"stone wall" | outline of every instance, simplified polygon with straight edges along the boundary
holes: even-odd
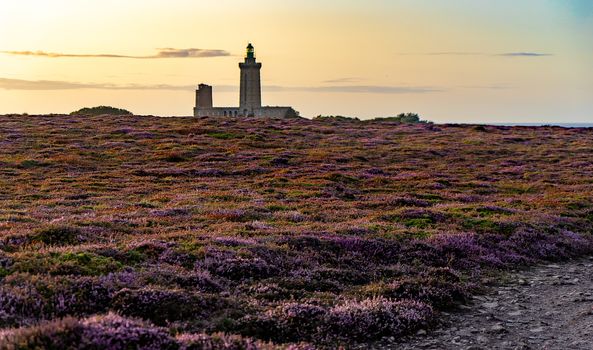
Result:
[[[229,107],[224,107],[202,108],[198,107],[194,109],[194,116],[199,117],[258,117],[283,118],[298,117],[298,113],[291,107],[263,107],[252,110],[254,111],[245,115],[239,108]]]
[[[282,118],[297,117],[298,113],[294,109],[290,107],[263,107],[254,110],[254,116],[257,117]]]
[[[224,107],[202,108],[198,107],[194,109],[194,116],[199,117],[236,117],[240,116],[239,108],[228,107]]]

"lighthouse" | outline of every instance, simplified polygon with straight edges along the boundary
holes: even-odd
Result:
[[[262,107],[261,98],[261,84],[260,73],[262,64],[256,61],[254,46],[250,43],[247,47],[244,62],[239,63],[240,71],[240,108],[241,114],[246,116],[255,114],[255,111]]]
[[[262,64],[256,61],[254,46],[250,42],[247,48],[244,62],[239,63],[240,73],[240,92],[239,107],[213,107],[213,87],[206,84],[200,84],[196,90],[196,101],[193,114],[197,117],[248,117],[291,118],[298,117],[300,114],[291,107],[273,106],[262,106],[261,95],[261,86],[260,73]]]

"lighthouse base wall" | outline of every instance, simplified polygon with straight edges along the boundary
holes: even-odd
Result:
[[[198,107],[194,108],[194,117],[250,117],[273,118],[290,118],[299,117],[299,113],[291,107],[272,107],[268,106],[266,107],[256,108],[250,111],[244,109],[229,107],[222,107],[204,108]]]

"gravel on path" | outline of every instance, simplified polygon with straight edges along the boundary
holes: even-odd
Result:
[[[465,350],[508,349],[593,350],[593,257],[564,263],[539,265],[526,270],[511,273],[503,284],[492,288],[491,293],[476,296],[468,303],[453,313],[444,313],[443,317],[445,326],[439,329],[426,331],[421,329],[416,336],[404,340],[400,343],[381,342],[366,348],[375,349],[461,349]]]

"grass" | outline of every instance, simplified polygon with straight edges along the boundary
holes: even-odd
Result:
[[[442,309],[452,307],[477,290],[485,273],[541,261],[565,259],[592,252],[593,210],[593,160],[593,130],[549,127],[455,126],[369,122],[210,118],[181,118],[82,116],[0,116],[0,262],[0,330],[17,338],[48,331],[65,316],[76,329],[102,320],[121,321],[109,311],[143,321],[126,321],[177,345],[203,337],[229,337],[241,344],[257,343],[260,349],[282,348],[287,343],[307,342],[314,347],[334,348],[373,341],[383,336],[402,336],[430,326]],[[200,318],[177,312],[187,305]]]

